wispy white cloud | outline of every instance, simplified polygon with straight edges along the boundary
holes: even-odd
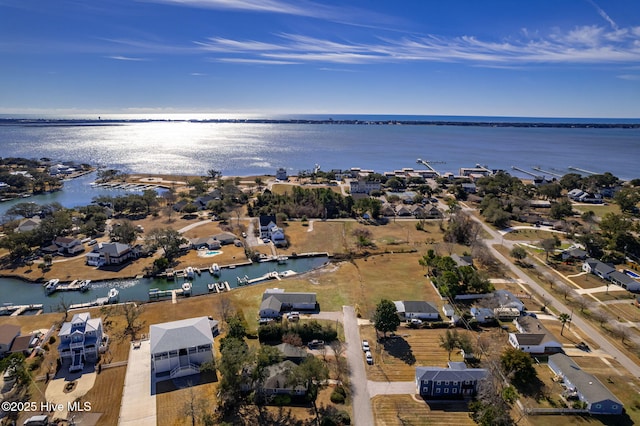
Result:
[[[208,74],[197,72],[192,72],[188,75],[195,76],[205,76]]]
[[[298,34],[278,34],[275,40],[268,43],[251,40],[237,40],[226,38],[212,38],[196,44],[202,51],[225,53],[231,56],[226,58],[225,62],[251,63],[274,60],[273,64],[304,63],[367,64],[380,63],[429,61],[434,62],[457,62],[470,63],[475,66],[512,67],[543,63],[560,64],[624,64],[629,65],[640,63],[640,31],[637,27],[608,30],[600,25],[579,26],[563,33],[557,30],[545,37],[523,28],[520,38],[506,41],[488,41],[473,36],[445,37],[430,35],[420,37],[378,38],[370,42],[357,42],[334,40]]]
[[[617,24],[603,9],[596,4],[594,0],[587,0],[596,10],[597,12],[604,20],[608,22],[611,27],[615,30],[619,28]]]
[[[149,59],[137,57],[132,57],[117,55],[114,56],[107,56],[108,59],[118,60],[121,61],[146,61]]]
[[[640,74],[621,74],[623,75],[618,75],[617,78],[625,80],[634,81],[640,81]]]
[[[155,3],[160,3],[186,7],[221,10],[232,10],[263,13],[274,13],[328,19],[337,19],[343,15],[340,9],[317,3],[305,0],[290,1],[278,0],[146,0]]]
[[[231,63],[246,64],[271,65],[290,65],[299,64],[300,62],[289,61],[277,60],[266,59],[238,58],[233,58],[229,57],[227,58],[214,58],[210,60],[213,62]]]

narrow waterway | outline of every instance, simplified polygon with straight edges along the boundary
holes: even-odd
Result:
[[[46,295],[42,285],[11,278],[0,278],[0,304],[22,305],[37,304],[43,304],[44,312],[52,312],[58,310],[61,300],[66,304],[74,304],[91,302],[97,299],[107,297],[110,288],[118,288],[120,301],[149,301],[148,293],[150,288],[156,288],[161,290],[178,289],[185,280],[181,278],[173,280],[147,278],[101,281],[95,281],[91,283],[91,288],[85,292],[74,291],[66,292],[56,292],[50,295]],[[220,277],[213,277],[208,270],[204,270],[192,280],[192,295],[208,294],[207,284],[218,281],[227,281],[232,289],[238,287],[238,278],[245,278],[254,279],[273,271],[279,272],[290,271],[300,274],[319,267],[328,262],[328,257],[324,256],[289,259],[284,265],[273,262],[255,263],[250,265],[236,267],[235,269],[223,268]],[[278,280],[271,280],[274,287],[278,286]]]

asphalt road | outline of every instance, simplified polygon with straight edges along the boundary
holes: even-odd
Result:
[[[370,426],[374,425],[371,402],[367,386],[367,379],[362,352],[360,333],[354,308],[351,306],[343,306],[343,312],[345,339],[347,343],[347,358],[349,369],[352,398],[353,400],[353,424],[357,426]]]
[[[488,226],[474,215],[469,216],[481,225],[485,231],[491,235],[492,239],[484,241],[494,256],[514,273],[518,278],[531,287],[533,291],[540,295],[543,294],[552,301],[549,305],[560,313],[564,313],[571,314],[571,309],[566,306],[522,271],[493,247],[494,245],[503,244],[508,248],[512,248],[514,243],[503,239],[501,234]],[[572,323],[578,326],[587,335],[600,346],[600,348],[615,358],[631,374],[636,377],[640,377],[640,366],[616,347],[595,328],[590,324],[578,315],[572,315]]]

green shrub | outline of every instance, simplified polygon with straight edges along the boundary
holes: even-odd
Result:
[[[330,398],[331,402],[338,404],[343,404],[345,401],[345,395],[344,395],[336,390],[334,390],[331,395]]]
[[[54,344],[56,341],[56,337],[52,335],[49,339],[48,342],[50,345]]]
[[[291,401],[291,397],[290,395],[282,394],[283,395],[279,395],[275,396],[271,403],[274,405],[281,406],[290,405]]]

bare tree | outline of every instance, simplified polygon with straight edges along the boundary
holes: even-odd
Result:
[[[126,303],[122,305],[122,312],[125,317],[126,326],[123,332],[123,337],[130,336],[132,341],[136,339],[138,332],[142,330],[144,326],[145,322],[138,319],[144,310],[143,305],[137,305],[134,303]]]
[[[548,305],[551,304],[552,300],[551,297],[545,294],[544,294],[540,297],[541,303],[541,310],[544,311],[545,311]]]
[[[583,296],[576,293],[574,297],[573,295],[572,297],[575,303],[579,309],[581,313],[584,313],[584,310],[590,306],[590,301],[589,303],[588,299]]]
[[[225,321],[229,318],[235,314],[235,309],[232,302],[227,294],[221,294],[218,300],[218,313],[221,320]]]
[[[334,340],[330,345],[333,350],[335,357],[335,367],[336,379],[341,382],[344,382],[346,377],[348,377],[348,372],[346,360],[343,355],[346,349],[343,343],[338,340]]]
[[[609,315],[601,310],[599,309],[594,309],[592,310],[591,311],[591,315],[594,320],[598,322],[602,327],[609,317]]]
[[[556,287],[557,290],[559,294],[563,296],[566,301],[568,297],[570,294],[571,296],[572,290],[570,287],[563,283],[558,283]]]
[[[202,397],[198,397],[194,391],[191,383],[188,383],[189,387],[189,391],[185,398],[182,408],[182,413],[185,417],[189,417],[191,420],[191,425],[194,426],[196,425],[197,420],[205,416],[207,412],[207,401]]]

